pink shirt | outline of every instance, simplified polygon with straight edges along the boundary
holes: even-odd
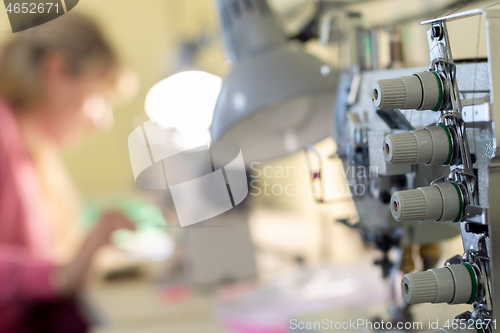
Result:
[[[25,146],[21,137],[17,119],[12,110],[0,98],[0,332],[17,332],[16,326],[20,322],[23,311],[30,302],[52,299],[56,297],[56,292],[53,283],[53,275],[54,267],[50,260],[50,240],[43,210],[43,202],[37,185],[37,177]]]

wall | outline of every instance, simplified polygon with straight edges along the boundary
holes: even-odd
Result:
[[[77,186],[84,195],[92,196],[101,194],[130,192],[136,189],[133,179],[128,154],[127,139],[135,124],[139,125],[145,118],[143,105],[146,94],[150,87],[160,80],[176,72],[176,65],[178,61],[177,49],[182,38],[194,38],[202,29],[212,35],[218,30],[216,17],[211,0],[151,0],[143,1],[121,0],[81,0],[73,11],[89,15],[102,25],[108,37],[119,52],[126,65],[136,73],[140,85],[136,95],[128,104],[116,107],[114,113],[115,125],[112,131],[92,136],[79,146],[67,152],[65,158],[69,171]],[[224,57],[217,37],[199,55],[199,68],[223,76],[226,67]],[[12,35],[2,3],[0,7],[0,42]]]

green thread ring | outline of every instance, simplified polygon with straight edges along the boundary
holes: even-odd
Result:
[[[456,218],[453,222],[458,222],[461,218],[463,211],[463,202],[461,192],[457,184],[453,182],[450,183],[455,187],[455,188],[457,192],[459,199],[459,212]]]
[[[472,304],[477,296],[477,282],[475,274],[473,270],[473,269],[469,263],[464,262],[464,263],[461,264],[464,265],[467,269],[468,270],[471,277],[472,283],[472,289],[471,296],[467,304]]]
[[[437,80],[439,88],[439,95],[437,104],[434,109],[431,110],[434,111],[439,111],[439,109],[441,106],[443,98],[442,88],[442,84],[440,79],[437,73],[436,72],[432,72],[435,76]]]
[[[449,151],[447,160],[442,164],[445,165],[445,166],[449,164],[451,160],[452,156],[452,142],[451,135],[448,128],[444,125],[442,124],[438,125],[444,129],[448,139],[449,143]]]

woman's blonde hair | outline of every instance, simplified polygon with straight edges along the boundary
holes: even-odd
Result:
[[[69,74],[78,75],[87,72],[93,72],[97,73],[114,85],[118,77],[118,59],[112,48],[103,35],[99,27],[91,20],[78,14],[70,13],[49,22],[22,32],[16,33],[0,50],[0,96],[16,107],[23,107],[37,101],[40,97],[43,83],[41,79],[41,65],[45,55],[51,52],[62,52],[67,57]]]

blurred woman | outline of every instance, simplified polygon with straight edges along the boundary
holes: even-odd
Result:
[[[48,304],[57,300],[70,298],[81,284],[92,258],[98,249],[107,243],[111,232],[119,228],[133,229],[131,222],[118,212],[109,211],[102,214],[96,226],[82,243],[72,260],[65,264],[60,264],[56,261],[54,234],[51,230],[51,222],[63,216],[67,225],[76,224],[76,207],[73,203],[70,187],[65,184],[63,167],[57,163],[46,163],[53,151],[45,147],[60,147],[68,144],[95,129],[107,127],[111,118],[110,97],[118,82],[120,69],[117,57],[97,26],[91,21],[81,16],[70,13],[45,24],[13,35],[12,39],[0,48],[0,332],[61,331],[77,332],[85,329],[72,322],[76,315],[67,312],[61,323],[50,323],[49,312],[37,317],[32,310],[34,304]],[[68,311],[64,305],[61,310]]]

